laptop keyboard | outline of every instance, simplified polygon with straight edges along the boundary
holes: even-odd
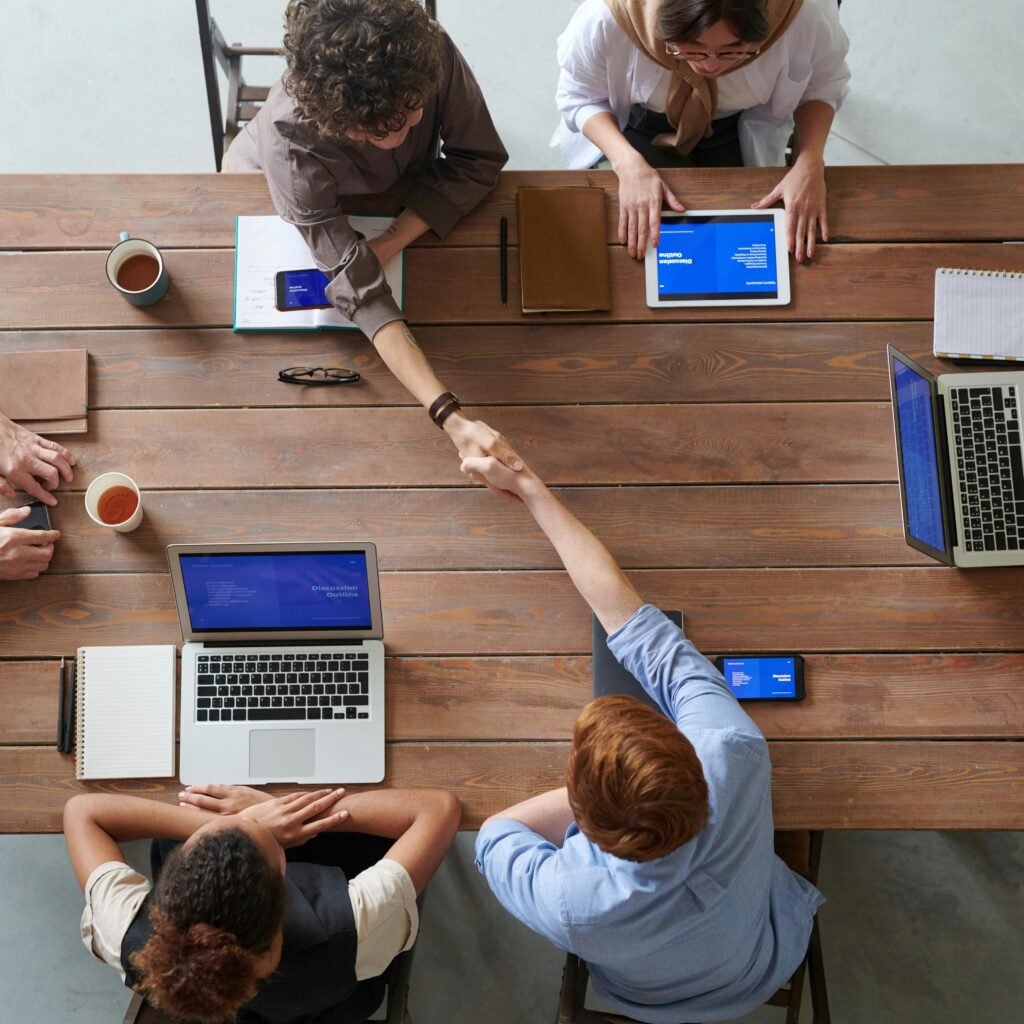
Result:
[[[964,548],[969,552],[1024,551],[1024,464],[1021,452],[1021,424],[1015,387],[965,387],[950,388],[949,394],[957,452],[957,468],[962,514]]]
[[[312,720],[364,720],[370,718],[369,673],[368,653],[348,650],[255,655],[236,652],[197,655],[196,718],[197,722]]]

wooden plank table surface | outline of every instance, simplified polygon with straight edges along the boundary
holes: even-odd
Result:
[[[704,652],[797,651],[807,656],[807,701],[749,707],[772,746],[775,822],[782,828],[1024,828],[1024,568],[957,572],[931,562],[903,544],[884,349],[891,342],[930,367],[934,268],[945,265],[1024,271],[1024,232],[1024,165],[829,168],[830,242],[810,266],[792,266],[793,303],[764,310],[647,310],[641,269],[614,240],[618,197],[611,172],[514,172],[444,240],[423,237],[407,253],[406,310],[440,378],[481,418],[502,431],[608,545],[647,599],[686,611],[687,631]],[[234,216],[273,211],[260,175],[0,176],[0,352],[86,347],[90,355],[90,432],[66,439],[80,463],[52,518],[63,535],[49,573],[35,581],[0,585],[0,832],[56,832],[66,797],[85,788],[174,798],[173,779],[76,783],[71,758],[54,750],[57,661],[85,643],[181,643],[163,549],[171,542],[359,539],[379,545],[387,661],[387,785],[446,785],[461,795],[467,829],[510,802],[563,783],[571,725],[591,690],[589,613],[528,514],[466,484],[449,443],[386,370],[367,341],[355,333],[237,335],[231,332]],[[520,312],[515,196],[519,184],[587,183],[607,189],[613,309],[609,314],[525,315]],[[102,259],[122,229],[164,248],[172,289],[158,306],[140,311],[122,301],[105,282]],[[778,180],[771,168],[667,171],[676,192],[693,208],[749,206]],[[128,471],[145,491],[145,523],[129,536],[96,527],[85,514],[81,494],[96,474],[112,469]],[[276,382],[278,368],[304,364],[352,366],[364,376],[358,388],[298,390]],[[499,217],[510,218],[510,302],[499,303],[497,238]],[[394,212],[395,195],[352,203],[353,211]]]

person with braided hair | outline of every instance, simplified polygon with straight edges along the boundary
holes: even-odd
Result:
[[[71,863],[87,899],[82,921],[82,940],[95,956],[116,969],[129,987],[144,993],[151,1004],[178,1018],[200,1022],[234,1020],[242,1024],[360,1024],[376,1010],[385,994],[382,975],[396,954],[411,947],[418,931],[417,897],[441,863],[459,827],[460,803],[452,794],[439,790],[392,790],[346,795],[343,790],[298,792],[279,797],[242,786],[198,785],[179,793],[179,806],[129,796],[86,794],[71,797],[64,810],[64,827]],[[150,837],[154,886],[125,862],[118,843]]]

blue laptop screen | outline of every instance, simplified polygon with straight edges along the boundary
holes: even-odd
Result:
[[[905,496],[908,534],[937,551],[947,552],[943,524],[943,499],[935,437],[934,409],[930,381],[894,356],[893,361],[897,418],[900,442],[899,448]]]
[[[658,296],[663,301],[716,299],[765,299],[778,297],[775,228],[775,218],[770,213],[732,216],[696,216],[677,219],[665,218],[661,224],[657,260]]]
[[[180,565],[192,631],[311,630],[372,629],[370,589],[366,559],[364,552],[310,552],[180,555]]]

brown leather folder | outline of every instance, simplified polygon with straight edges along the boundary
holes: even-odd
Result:
[[[584,186],[532,186],[518,188],[518,222],[520,269],[523,312],[611,310],[611,297],[606,218],[606,199],[604,188]]]
[[[29,429],[45,434],[82,433],[87,432],[87,389],[88,383],[87,350],[54,350],[0,353],[0,412]]]

